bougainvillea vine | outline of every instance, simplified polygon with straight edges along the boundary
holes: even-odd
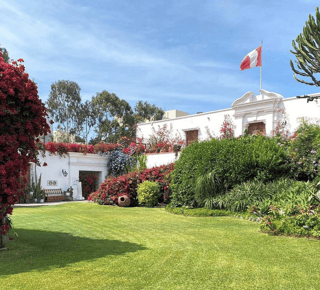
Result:
[[[51,132],[46,119],[47,115],[45,106],[39,98],[36,84],[29,79],[29,75],[25,72],[25,68],[22,64],[23,60],[14,61],[11,63],[5,63],[0,52],[0,203],[1,247],[4,247],[4,237],[10,227],[6,223],[6,216],[12,214],[13,205],[18,202],[18,197],[22,194],[27,180],[20,176],[25,176],[30,162],[38,162],[37,157],[36,138]]]

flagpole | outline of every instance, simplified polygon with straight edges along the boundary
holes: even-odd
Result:
[[[260,92],[262,88],[262,46],[263,40],[261,40],[261,59],[260,74]]]

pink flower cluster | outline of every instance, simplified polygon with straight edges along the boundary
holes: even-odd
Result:
[[[1,207],[0,214],[1,233],[5,235],[8,230],[8,225],[1,223],[2,218],[12,213],[12,208],[14,204],[18,202],[18,198],[23,192],[27,180],[25,177],[30,162],[37,162],[37,150],[35,142],[35,138],[41,135],[45,135],[51,131],[46,120],[47,115],[45,106],[39,98],[36,84],[30,80],[28,74],[24,72],[25,68],[20,63],[24,61],[20,58],[17,62],[5,63],[0,52],[0,136],[0,203]]]

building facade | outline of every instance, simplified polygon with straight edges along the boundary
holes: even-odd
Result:
[[[179,135],[185,142],[186,146],[195,140],[209,140],[211,136],[220,137],[220,130],[226,115],[228,115],[235,126],[235,137],[243,135],[246,129],[251,134],[259,131],[271,137],[279,124],[291,134],[298,128],[301,118],[306,118],[312,122],[316,123],[320,123],[320,100],[315,100],[308,103],[306,99],[290,98],[285,98],[279,94],[266,91],[267,90],[260,90],[260,94],[256,95],[251,92],[244,94],[241,98],[237,99],[232,103],[231,108],[192,115],[186,115],[170,119],[138,124],[137,131],[137,137],[142,138],[145,144],[155,131],[165,125],[171,129],[173,135]],[[314,96],[320,95],[320,93],[311,95]]]

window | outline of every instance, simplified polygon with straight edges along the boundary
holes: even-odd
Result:
[[[186,131],[186,146],[188,146],[195,141],[198,140],[198,130],[192,130],[190,131]]]

